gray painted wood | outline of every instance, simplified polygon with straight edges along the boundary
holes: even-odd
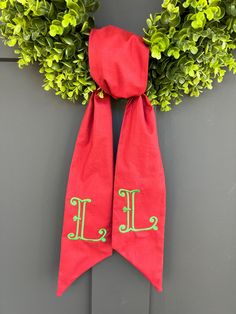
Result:
[[[2,40],[0,37],[0,59],[3,58],[17,58],[17,56],[14,52],[14,48],[10,48],[10,47],[4,45]]]
[[[149,1],[141,0],[118,0],[106,0],[100,1],[101,5],[95,17],[96,25],[100,27],[105,26],[111,24],[125,29],[129,31],[138,33],[143,35],[143,27],[146,27],[146,20],[150,14],[156,12],[160,9],[162,1],[160,0],[147,0]]]
[[[134,268],[129,264],[118,254],[114,253],[113,256],[93,268],[92,273],[92,309],[91,314],[105,313],[120,313],[124,314],[149,313],[149,307],[150,285],[144,277]]]
[[[52,94],[44,92],[41,86],[43,80],[36,67],[31,67],[20,71],[15,63],[0,62],[0,157],[0,247],[1,251],[0,266],[0,314],[55,314],[62,314],[89,313],[90,293],[90,277],[88,273],[80,278],[62,299],[55,296],[59,258],[59,248],[62,223],[64,199],[68,172],[75,139],[84,111],[84,107],[64,102]]]
[[[168,195],[167,200],[167,217],[165,247],[164,294],[158,294],[152,288],[151,299],[151,314],[197,314],[201,313],[212,314],[219,314],[223,313],[236,314],[236,233],[235,229],[236,213],[236,147],[235,143],[236,131],[236,109],[235,105],[236,91],[236,77],[228,75],[223,84],[215,86],[214,90],[197,99],[186,98],[183,105],[167,114],[157,113],[159,125],[159,135],[162,153],[164,161]]]

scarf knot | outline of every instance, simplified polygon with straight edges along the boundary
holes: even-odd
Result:
[[[90,74],[99,87],[108,94],[114,98],[127,98],[143,95],[147,87],[149,52],[149,48],[144,44],[142,37],[114,26],[109,26],[99,29],[92,29],[89,40],[89,58]]]

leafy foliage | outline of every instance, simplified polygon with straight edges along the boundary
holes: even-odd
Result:
[[[150,46],[151,54],[149,69],[149,79],[147,93],[153,104],[158,105],[162,111],[170,111],[173,104],[179,104],[182,100],[183,95],[198,96],[206,88],[211,89],[215,79],[222,81],[227,68],[236,74],[236,61],[233,54],[236,44],[236,0],[164,0],[161,12],[150,16],[147,20],[147,27],[144,38],[145,42]],[[88,64],[88,37],[91,29],[94,25],[92,14],[96,11],[99,5],[99,0],[0,0],[0,10],[2,14],[0,18],[0,30],[6,45],[19,47],[14,51],[19,55],[19,66],[22,67],[36,61],[40,63],[40,72],[45,74],[44,85],[45,90],[54,89],[62,98],[74,101],[82,96],[83,104],[87,103],[90,94],[97,86],[90,76]]]
[[[227,68],[236,74],[236,61],[234,57],[233,51],[236,47],[236,0],[230,0],[164,0],[161,12],[151,16],[147,21],[148,30],[144,30],[145,34],[145,42],[150,46],[152,58],[150,62],[149,77],[149,83],[147,93],[153,104],[159,105],[162,111],[170,111],[173,104],[178,105],[182,100],[184,94],[198,97],[205,88],[211,89],[215,78],[221,83],[225,74]]]
[[[88,66],[88,54],[87,50],[89,33],[94,24],[93,18],[90,16],[98,7],[98,0],[92,0],[0,0],[0,9],[2,10],[1,23],[1,32],[4,38],[5,44],[11,47],[16,45],[19,47],[15,51],[19,56],[19,66],[22,67],[31,63],[38,61],[40,65],[40,72],[45,74],[44,85],[45,90],[56,89],[56,94],[61,95],[63,99],[75,100],[82,96],[84,105],[87,101],[90,93],[97,88],[90,76]]]

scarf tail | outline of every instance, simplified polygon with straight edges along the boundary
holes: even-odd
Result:
[[[162,291],[163,256],[164,250],[164,233],[166,200],[165,180],[158,140],[155,115],[154,110],[147,97],[144,95],[137,97],[131,98],[126,106],[124,118],[122,126],[118,150],[115,175],[113,217],[112,246],[118,252],[144,274],[150,281],[158,291]]]
[[[91,97],[82,122],[76,143],[71,164],[65,201],[65,206],[63,228],[61,242],[61,250],[59,272],[57,295],[60,296],[71,284],[76,279],[94,265],[112,254],[111,241],[111,215],[113,183],[113,151],[112,128],[112,118],[110,101],[110,97],[106,96],[102,99],[97,96],[95,91]]]

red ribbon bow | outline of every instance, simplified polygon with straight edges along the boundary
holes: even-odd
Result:
[[[113,249],[117,251],[145,275],[158,291],[162,291],[163,253],[164,245],[165,205],[165,185],[164,174],[158,142],[155,115],[153,108],[144,93],[147,85],[149,52],[141,37],[113,26],[108,26],[101,29],[92,29],[89,40],[89,62],[91,76],[105,93],[104,98],[100,98],[95,91],[92,95],[82,122],[76,143],[70,170],[65,203],[64,223],[62,235],[60,264],[57,295],[61,295],[71,284],[78,277],[97,263],[111,255]],[[117,98],[128,98],[121,131],[115,169],[113,163],[112,114],[111,109],[110,96]]]

